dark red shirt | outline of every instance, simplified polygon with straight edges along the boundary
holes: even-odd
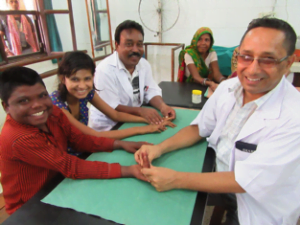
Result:
[[[44,132],[33,126],[18,123],[9,116],[8,114],[0,136],[1,150],[0,166],[1,174],[1,183],[3,187],[3,194],[6,205],[6,211],[10,214],[19,208],[44,186],[43,185],[59,172],[66,177],[74,179],[99,178],[104,179],[121,177],[121,166],[117,163],[109,164],[104,162],[92,161],[85,161],[67,153],[67,149],[68,143],[73,149],[84,152],[112,151],[114,140],[106,138],[89,136],[84,134],[72,125],[62,111],[57,107],[53,105],[53,112],[49,117],[47,121],[47,125],[49,133]]]

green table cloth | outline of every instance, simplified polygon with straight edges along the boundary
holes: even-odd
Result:
[[[80,212],[94,215],[123,224],[130,225],[170,225],[186,225],[190,224],[197,192],[184,190],[173,190],[165,192],[158,192],[148,183],[132,178],[127,178],[107,180],[88,179],[84,180],[74,180],[66,178],[47,196],[42,201],[42,202],[61,207],[70,208]],[[206,151],[207,143],[203,141],[193,146],[182,150],[168,153],[153,161],[153,165],[166,167],[180,171],[193,172],[201,172]],[[183,109],[176,109],[176,118],[173,122],[178,126],[175,128],[169,128],[165,131],[161,133],[149,134],[127,138],[128,141],[147,141],[154,144],[157,144],[170,137],[189,124],[197,115],[199,111]],[[87,160],[93,161],[118,162],[122,165],[131,165],[135,164],[134,155],[123,151],[117,150],[111,153],[93,153]],[[135,126],[143,126],[143,124],[126,123],[119,129],[123,129]]]

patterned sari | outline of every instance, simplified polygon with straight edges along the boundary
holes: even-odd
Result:
[[[207,33],[211,35],[211,46],[214,44],[213,34],[210,28],[206,27],[200,27],[194,35],[190,45],[180,52],[179,57],[179,66],[177,82],[193,82],[194,80],[191,74],[189,75],[191,76],[187,77],[185,75],[186,66],[184,58],[185,53],[188,53],[192,58],[200,76],[204,78],[207,78],[209,74],[209,69],[206,65],[204,60],[201,56],[197,49],[197,43],[199,39],[202,35]],[[210,47],[209,52],[213,52],[214,50]]]
[[[11,38],[11,40],[12,50],[15,55],[19,55],[22,54],[22,47],[20,39],[20,31],[18,27],[17,23],[13,15],[8,15],[7,18],[8,26]],[[35,41],[34,34],[31,28],[31,26],[27,19],[24,15],[21,15],[21,26],[27,42],[31,47],[33,52],[37,52],[38,50],[37,44]]]

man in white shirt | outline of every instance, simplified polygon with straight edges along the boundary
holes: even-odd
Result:
[[[176,188],[202,191],[212,193],[236,193],[239,223],[253,225],[264,224],[296,224],[300,214],[300,113],[300,94],[284,77],[293,62],[296,38],[293,28],[287,23],[281,20],[273,18],[260,18],[251,22],[241,41],[239,50],[237,71],[238,77],[222,82],[191,125],[181,130],[174,136],[155,146],[143,146],[135,155],[136,161],[141,164],[145,164],[145,157],[140,157],[148,154],[149,162],[165,153],[192,145],[204,137],[208,137],[208,143],[216,152],[217,173],[183,173],[160,167],[143,168],[142,172],[159,192]]]
[[[175,119],[175,111],[170,107],[165,104],[161,96],[161,90],[153,79],[152,74],[151,67],[147,60],[142,57],[144,53],[143,45],[144,37],[144,32],[142,26],[134,21],[127,20],[117,26],[115,33],[115,39],[116,51],[110,56],[106,58],[97,66],[94,80],[95,86],[98,90],[97,92],[101,98],[118,111],[140,116],[146,119],[149,123],[158,124],[164,121],[155,109],[139,107],[145,102],[158,109],[164,117],[171,119]],[[110,130],[116,123],[92,106],[89,124],[94,130]]]

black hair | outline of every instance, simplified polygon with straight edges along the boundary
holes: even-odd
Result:
[[[115,40],[119,45],[120,43],[120,35],[123,30],[130,29],[135,29],[139,31],[143,36],[144,38],[144,31],[142,26],[138,23],[134,21],[130,20],[125,20],[125,21],[119,24],[116,29],[115,34]]]
[[[297,39],[296,34],[294,30],[291,25],[287,23],[287,22],[280,19],[274,18],[262,17],[264,18],[259,18],[252,20],[248,26],[248,27],[241,40],[240,45],[241,45],[247,33],[252,29],[260,27],[271,28],[282,31],[285,35],[285,39],[283,43],[283,47],[286,49],[288,57],[294,53],[295,49],[296,39]]]
[[[8,104],[8,100],[13,92],[17,87],[25,85],[30,86],[32,86],[38,83],[42,84],[45,88],[45,85],[42,79],[39,74],[35,71],[29,68],[23,67],[13,67],[8,69],[7,69],[3,72],[0,75],[0,96],[1,100],[7,104]]]
[[[94,76],[95,70],[95,64],[91,57],[85,53],[81,51],[73,51],[71,52],[66,52],[63,57],[60,63],[59,64],[58,72],[58,76],[70,77],[71,76],[78,71],[83,69],[90,70],[92,75]],[[68,91],[65,85],[61,82],[59,82],[58,89],[58,94],[62,101],[66,101]]]

